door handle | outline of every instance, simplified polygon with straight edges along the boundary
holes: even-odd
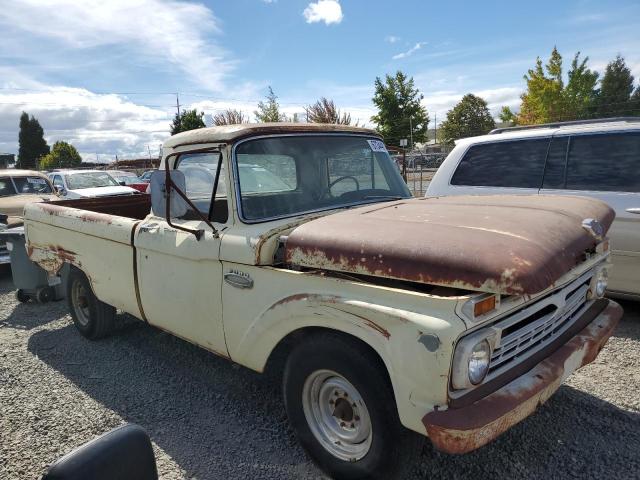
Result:
[[[640,208],[630,208],[626,209],[626,212],[634,214],[640,214]]]

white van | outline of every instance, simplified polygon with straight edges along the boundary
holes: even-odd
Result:
[[[640,299],[640,118],[615,118],[497,129],[487,135],[459,140],[435,175],[425,196],[509,194],[542,194],[587,196],[603,200],[616,210],[616,218],[609,233],[614,267],[609,284],[609,292],[614,295]]]

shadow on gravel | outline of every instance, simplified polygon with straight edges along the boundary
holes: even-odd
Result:
[[[30,302],[25,304],[18,303],[6,318],[0,318],[0,325],[5,325],[14,328],[28,330],[39,327],[63,317],[67,312],[66,301],[59,301],[57,302],[50,302],[46,304],[38,304],[34,302]]]
[[[225,360],[154,328],[128,328],[126,334],[120,333],[103,341],[93,342],[83,339],[72,325],[63,328],[36,333],[29,338],[28,349],[91,397],[129,422],[137,423],[146,429],[154,442],[184,470],[186,478],[276,478],[319,477],[319,473],[307,460],[289,430],[277,380],[234,365]]]
[[[90,342],[81,337],[72,326],[56,330],[36,333],[29,340],[29,350],[107,408],[117,413],[126,421],[142,425],[150,434],[154,442],[184,470],[188,478],[292,477],[318,477],[319,473],[305,457],[289,430],[281,398],[279,381],[239,367],[170,335],[151,328],[130,328],[127,334],[120,334],[100,342]],[[428,444],[416,472],[417,478],[506,478],[510,477],[543,478],[632,478],[640,471],[640,414],[630,413],[576,389],[564,385],[539,412],[479,451],[463,456],[453,456],[436,452]]]

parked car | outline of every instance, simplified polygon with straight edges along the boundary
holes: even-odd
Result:
[[[56,198],[51,183],[45,175],[36,171],[12,169],[0,170],[0,214],[6,216],[1,223],[0,228],[11,228],[21,225],[24,207],[27,203],[48,201]],[[5,242],[0,240],[0,264],[10,263],[10,255]]]
[[[612,276],[609,282],[609,294],[616,296],[640,299],[640,118],[580,121],[525,127],[497,129],[487,135],[459,140],[433,178],[426,192],[426,196],[461,195],[529,194],[550,195],[576,195],[592,197],[606,202],[616,210],[616,217],[610,233],[613,265]],[[559,198],[559,206],[565,201]]]
[[[375,131],[342,125],[271,123],[205,128],[174,135],[163,146],[162,170],[151,176],[151,194],[28,205],[25,214],[28,255],[53,276],[67,263],[71,269],[67,286],[69,310],[79,333],[92,340],[112,333],[117,309],[256,371],[275,368],[284,360],[282,407],[306,452],[333,478],[393,478],[421,452],[420,433],[445,453],[465,453],[481,447],[535,411],[573,371],[595,359],[623,314],[618,304],[605,298],[609,254],[606,234],[615,213],[604,203],[587,197],[511,196],[414,199]],[[202,173],[197,188],[188,188],[188,172],[196,167]]]
[[[49,173],[49,177],[57,194],[66,199],[76,199],[90,197],[110,196],[119,195],[130,195],[140,193],[132,187],[120,185],[108,172],[99,170],[64,170]]]
[[[150,181],[151,175],[157,170],[149,170],[144,172],[140,175],[140,179],[144,182],[149,183]]]
[[[146,192],[149,183],[144,181],[133,172],[121,171],[113,170],[115,171],[109,171],[109,174],[116,179],[119,184],[133,188],[138,191],[144,193]]]

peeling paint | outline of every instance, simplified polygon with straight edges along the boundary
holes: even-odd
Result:
[[[438,336],[433,334],[421,334],[418,338],[418,342],[424,345],[427,350],[431,352],[437,351],[440,345],[440,340]]]

